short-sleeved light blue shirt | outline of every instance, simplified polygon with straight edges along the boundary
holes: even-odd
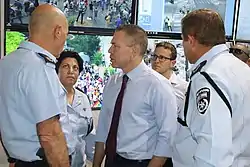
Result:
[[[77,145],[83,142],[88,133],[88,129],[91,124],[92,126],[92,114],[91,107],[88,100],[87,96],[75,88],[75,93],[72,105],[68,104],[67,107],[67,112],[65,112],[61,113],[60,120],[63,132],[64,132],[67,143],[68,149],[69,154],[71,155],[75,152]]]
[[[56,62],[56,58],[50,53],[34,43],[25,41],[20,44],[18,49],[7,56],[0,60],[0,104],[1,108],[0,113],[0,129],[2,136],[3,143],[11,157],[25,161],[32,161],[41,159],[35,154],[41,146],[37,135],[36,124],[57,115],[66,110],[66,93],[60,83],[55,70],[55,64],[47,62],[37,53],[41,53],[47,56],[51,61]]]
[[[87,136],[91,131],[93,127],[93,121],[91,107],[87,96],[83,93],[76,89],[74,89],[75,91],[74,97],[72,105],[68,103],[67,112],[68,110],[69,120],[69,124],[68,122],[62,123],[62,127],[65,128],[63,127],[71,126],[73,131],[71,133],[67,132],[65,133],[72,136],[73,140],[71,140],[67,141],[69,146],[72,146],[68,149],[71,150],[73,154],[72,155],[72,162],[71,167],[76,167],[83,166],[85,163],[86,157],[86,153],[88,157],[89,155],[89,151],[85,149],[86,145],[85,139]]]

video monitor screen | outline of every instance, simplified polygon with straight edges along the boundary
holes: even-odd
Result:
[[[23,33],[14,31],[6,31],[5,36],[5,55],[6,55],[16,50],[22,41],[26,40],[28,36],[28,34],[27,33]]]
[[[103,36],[81,35],[71,35],[66,42],[65,49],[74,51],[78,52],[84,61],[84,70],[80,75],[76,84],[77,87],[84,91],[84,93],[88,95],[92,108],[98,108],[102,106],[102,96],[104,87],[106,82],[110,76],[119,71],[119,70],[112,68],[110,64],[110,60],[108,50],[111,45],[110,43],[112,38],[111,36]]]
[[[212,9],[216,11],[221,15],[224,20],[226,32],[226,36],[232,36],[233,28],[234,12],[235,4],[235,0],[138,0],[138,13],[137,24],[143,28],[148,31],[157,32],[164,32],[181,33],[181,19],[188,13],[196,9],[207,8]]]
[[[55,6],[62,10],[66,16],[70,27],[86,27],[105,28],[114,29],[122,24],[126,24],[133,23],[132,12],[134,12],[135,5],[132,5],[132,0],[8,0],[9,5],[8,10],[8,22],[12,25],[28,24],[29,18],[31,14],[37,6],[47,3]]]
[[[250,12],[248,10],[250,9],[248,9],[250,5],[250,1],[248,0],[241,0],[240,3],[239,11],[238,22],[236,36],[236,40],[245,40],[250,41]]]

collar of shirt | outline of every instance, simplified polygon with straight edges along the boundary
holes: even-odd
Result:
[[[172,83],[170,84],[175,84],[173,85],[178,84],[178,80],[177,76],[173,71],[169,79],[169,81]]]
[[[138,78],[141,74],[141,72],[145,70],[147,67],[147,66],[144,62],[143,60],[138,66],[126,74],[129,78],[129,79],[133,81],[134,80]]]
[[[36,53],[40,53],[44,54],[50,58],[51,59],[56,63],[57,61],[55,56],[54,56],[49,52],[38,45],[32,42],[28,41],[23,41],[19,46],[20,48],[24,48],[25,49],[30,50]]]
[[[208,61],[217,55],[222,52],[227,51],[229,50],[227,46],[225,45],[227,44],[219,44],[221,45],[217,45],[213,47],[201,57],[199,58],[195,64],[191,67],[190,72],[194,70],[200,63],[206,60]]]
[[[73,108],[77,107],[77,106],[81,105],[82,101],[83,100],[81,100],[83,95],[82,94],[81,92],[74,88],[74,97],[72,105],[69,104],[67,105]]]

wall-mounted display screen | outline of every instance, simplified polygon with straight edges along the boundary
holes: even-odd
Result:
[[[181,19],[188,13],[196,9],[207,8],[212,9],[218,12],[222,17],[225,23],[226,35],[228,36],[232,36],[233,28],[234,13],[235,5],[235,0],[138,0],[138,13],[137,24],[144,28],[144,29],[148,31],[157,32],[162,33],[160,32],[181,33]]]
[[[78,27],[99,28],[103,28],[114,29],[122,24],[128,24],[133,23],[133,12],[135,12],[135,6],[132,2],[132,0],[8,0],[9,5],[8,10],[8,23],[11,25],[19,25],[28,24],[29,18],[31,14],[37,6],[47,3],[55,6],[62,10],[66,16],[68,20],[70,27]]]
[[[248,10],[250,9],[248,9],[250,5],[250,1],[248,0],[240,0],[239,12],[237,28],[236,36],[236,40],[245,40],[250,41],[250,12]]]

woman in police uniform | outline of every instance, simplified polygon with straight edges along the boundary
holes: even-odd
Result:
[[[80,73],[83,69],[83,61],[80,56],[75,52],[69,51],[65,51],[61,53],[61,54],[56,65],[56,70],[58,74],[60,81],[67,91],[67,102],[68,100],[67,113],[60,116],[60,120],[62,125],[62,128],[65,134],[67,142],[69,153],[72,157],[71,166],[74,167],[80,167],[85,166],[86,155],[85,152],[85,137],[92,131],[93,127],[92,115],[91,108],[89,101],[86,95],[78,89],[74,87]]]

